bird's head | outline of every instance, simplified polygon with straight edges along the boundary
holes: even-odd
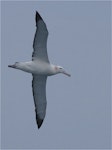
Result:
[[[59,66],[54,66],[55,72],[58,73],[62,73],[70,77],[71,75],[65,71],[63,67]]]

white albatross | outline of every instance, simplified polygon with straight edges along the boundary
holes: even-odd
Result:
[[[22,70],[23,71],[30,73],[32,73],[33,78],[32,83],[32,88],[34,100],[36,117],[36,121],[38,126],[38,128],[40,128],[42,124],[46,114],[46,104],[47,106],[46,97],[46,84],[47,76],[56,75],[54,74],[62,73],[68,76],[70,76],[62,67],[54,65],[49,63],[49,61],[47,53],[47,43],[48,31],[46,25],[41,17],[37,11],[36,13],[35,19],[36,21],[36,31],[33,44],[33,48],[34,50],[32,54],[32,61],[24,62],[17,62],[13,65],[9,65],[8,67],[9,67]]]

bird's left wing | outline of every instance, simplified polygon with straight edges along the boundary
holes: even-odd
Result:
[[[39,128],[40,128],[42,124],[45,117],[46,111],[46,103],[47,105],[46,98],[46,84],[47,76],[41,75],[42,76],[37,75],[33,75],[32,86],[33,95],[34,99],[35,108],[36,116],[36,120],[38,127]]]

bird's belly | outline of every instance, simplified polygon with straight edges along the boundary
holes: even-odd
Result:
[[[47,74],[47,69],[42,67],[37,66],[31,69],[31,73],[36,74]]]
[[[27,64],[27,65],[26,69],[25,67],[23,71],[34,74],[41,75],[50,75],[51,73],[50,72],[50,68],[49,64],[45,63],[39,63],[41,62],[36,63],[32,62],[31,64]]]

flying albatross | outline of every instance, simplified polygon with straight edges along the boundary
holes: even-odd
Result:
[[[40,128],[42,124],[45,117],[46,111],[46,103],[47,105],[46,98],[46,81],[48,76],[55,75],[55,74],[62,73],[68,76],[71,76],[62,68],[64,67],[57,66],[50,63],[48,58],[47,51],[47,43],[48,31],[45,23],[42,18],[38,12],[36,12],[35,20],[36,22],[36,32],[34,37],[33,48],[34,50],[32,54],[32,61],[24,62],[17,62],[13,65],[11,65],[7,66],[13,68],[17,69],[30,73],[32,73],[33,78],[32,83],[32,87],[34,102],[35,106],[36,120],[38,127],[39,128]]]

